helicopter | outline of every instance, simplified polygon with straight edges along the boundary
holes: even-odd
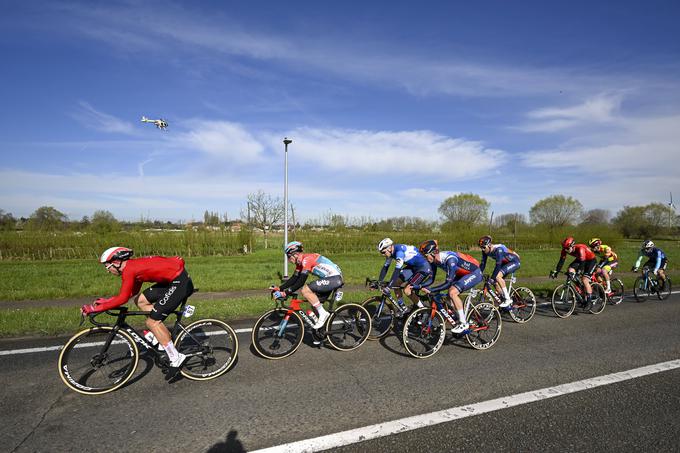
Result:
[[[147,117],[143,116],[142,115],[141,122],[149,123],[153,123],[157,128],[161,130],[165,130],[169,126],[168,125],[167,121],[161,118],[156,120],[145,118]]]

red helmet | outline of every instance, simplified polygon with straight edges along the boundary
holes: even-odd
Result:
[[[562,244],[563,249],[567,249],[574,245],[575,241],[573,237],[569,236],[564,239],[561,244]]]
[[[103,252],[100,258],[100,263],[106,263],[117,260],[123,261],[127,260],[131,258],[133,254],[133,250],[125,247],[111,247]]]

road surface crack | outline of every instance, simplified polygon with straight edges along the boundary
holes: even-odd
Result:
[[[62,398],[66,392],[66,391],[59,396],[55,400],[46,410],[42,415],[37,423],[31,430],[11,452],[11,453],[15,453],[35,432],[38,429],[45,419],[47,415],[56,405]]]

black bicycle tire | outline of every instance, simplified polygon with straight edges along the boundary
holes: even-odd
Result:
[[[417,317],[424,314],[433,312],[431,307],[423,307],[415,310],[409,315],[404,323],[404,326],[402,334],[402,343],[407,352],[413,357],[420,359],[422,359],[430,357],[437,353],[443,344],[446,336],[446,322],[442,315],[437,311],[435,311],[435,316],[440,324],[440,330],[439,337],[433,347],[426,353],[418,353],[411,349],[410,344],[411,340],[409,336],[409,328],[415,321]]]
[[[383,299],[379,296],[374,296],[362,302],[361,306],[365,308],[371,317],[371,331],[367,339],[372,341],[382,339],[389,334],[395,323],[395,315],[394,310],[389,301],[386,301],[383,308],[389,310],[389,324],[385,328],[385,323],[375,323],[375,312],[366,307],[374,302],[379,304]]]
[[[226,336],[230,339],[227,346],[231,348],[227,359],[213,371],[206,373],[201,373],[193,372],[192,367],[196,361],[193,357],[188,357],[184,365],[179,372],[185,377],[192,380],[210,380],[218,377],[222,375],[232,368],[236,361],[239,345],[236,333],[228,324],[222,321],[215,319],[206,318],[198,320],[184,327],[177,336],[174,342],[179,352],[187,352],[183,350],[186,346],[182,345],[182,340],[190,335],[194,330],[207,324],[216,326],[226,332]],[[211,333],[208,339],[210,342],[210,350],[213,351],[217,347],[214,341],[215,334]],[[203,362],[204,367],[208,358],[205,354],[199,357]]]
[[[564,319],[567,318],[574,312],[576,304],[576,295],[572,287],[564,284],[560,284],[562,285],[557,286],[553,292],[551,300],[551,305],[554,313],[559,317]],[[559,313],[555,305],[555,297],[559,290],[566,290],[567,294],[571,296],[571,301],[570,308],[567,312],[563,313]]]
[[[282,359],[291,355],[301,346],[304,335],[305,327],[301,317],[296,313],[292,311],[291,316],[300,327],[298,336],[293,344],[293,347],[283,355],[277,355],[269,354],[260,346],[258,338],[258,333],[262,324],[270,314],[277,313],[284,315],[289,310],[282,308],[275,308],[277,309],[270,310],[261,316],[254,325],[251,336],[252,343],[254,348],[258,354],[267,359],[276,360]]]
[[[517,323],[523,324],[528,322],[532,319],[535,314],[537,305],[536,297],[530,289],[526,287],[518,287],[512,289],[511,297],[513,300],[513,308],[509,312],[510,317]],[[531,307],[529,310],[529,317],[521,317],[517,315],[514,307],[514,303],[516,299],[514,295],[518,295],[522,292],[528,292],[531,297]],[[525,301],[525,297],[520,297],[521,301]]]
[[[116,335],[120,335],[128,346],[128,350],[131,354],[132,366],[125,373],[122,380],[118,380],[115,384],[104,388],[94,389],[77,381],[72,375],[75,370],[69,370],[68,360],[71,352],[82,338],[88,334],[97,333],[110,332],[115,329],[110,326],[99,326],[83,330],[77,333],[69,339],[60,353],[58,360],[58,367],[60,377],[67,387],[79,393],[87,395],[102,395],[113,391],[125,385],[135,373],[139,360],[139,350],[136,343],[129,333],[121,329],[117,330]]]
[[[470,332],[465,335],[466,340],[471,347],[477,350],[485,350],[490,348],[495,345],[500,337],[502,330],[502,317],[499,310],[491,303],[481,303],[472,307],[467,315],[467,321],[470,326]],[[481,335],[476,335],[480,332],[484,332],[487,330],[475,330],[483,326],[479,324],[489,324],[490,317],[496,319],[497,323],[497,327],[490,340],[475,341],[474,338],[481,338]],[[482,314],[482,310],[489,310],[490,315],[477,316]]]
[[[368,311],[362,306],[357,304],[349,303],[340,306],[331,314],[326,324],[326,339],[331,347],[337,350],[345,352],[356,349],[364,344],[371,332],[371,317]],[[349,347],[341,346],[339,341],[336,340],[336,333],[340,333],[335,331],[336,320],[346,311],[352,309],[356,310],[361,313],[364,325],[360,329],[362,332],[357,343]],[[347,331],[343,330],[342,333],[343,338],[347,336]]]

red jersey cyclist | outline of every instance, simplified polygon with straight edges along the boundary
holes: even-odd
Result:
[[[571,279],[580,268],[583,272],[581,277],[586,293],[583,308],[589,310],[592,306],[592,288],[590,284],[590,279],[594,271],[597,264],[596,254],[585,244],[577,244],[573,237],[567,237],[562,242],[562,248],[561,255],[555,270],[550,272],[550,278],[555,278],[562,268],[567,254],[574,256],[576,259],[568,266],[568,274]]]
[[[299,290],[304,298],[311,304],[317,313],[319,319],[312,328],[319,329],[324,325],[330,314],[324,308],[320,301],[319,296],[326,299],[331,292],[343,285],[343,280],[340,268],[327,258],[319,254],[311,253],[303,253],[303,244],[297,241],[293,241],[285,246],[285,252],[288,260],[296,265],[295,273],[278,287],[269,287],[274,291],[273,298],[284,298]],[[306,282],[310,273],[316,275],[318,279],[308,284]]]
[[[194,289],[192,281],[185,269],[184,259],[177,257],[152,256],[132,259],[133,250],[123,247],[111,247],[101,255],[100,260],[108,272],[121,277],[121,288],[118,295],[107,299],[101,298],[90,304],[82,306],[81,310],[83,314],[97,313],[123,305],[132,297],[140,310],[149,312],[145,325],[155,336],[167,354],[170,361],[170,367],[166,376],[166,380],[171,380],[176,375],[186,359],[185,355],[178,352],[171,340],[170,332],[163,323],[164,319],[192,294]],[[140,290],[144,282],[156,283],[139,294]]]

